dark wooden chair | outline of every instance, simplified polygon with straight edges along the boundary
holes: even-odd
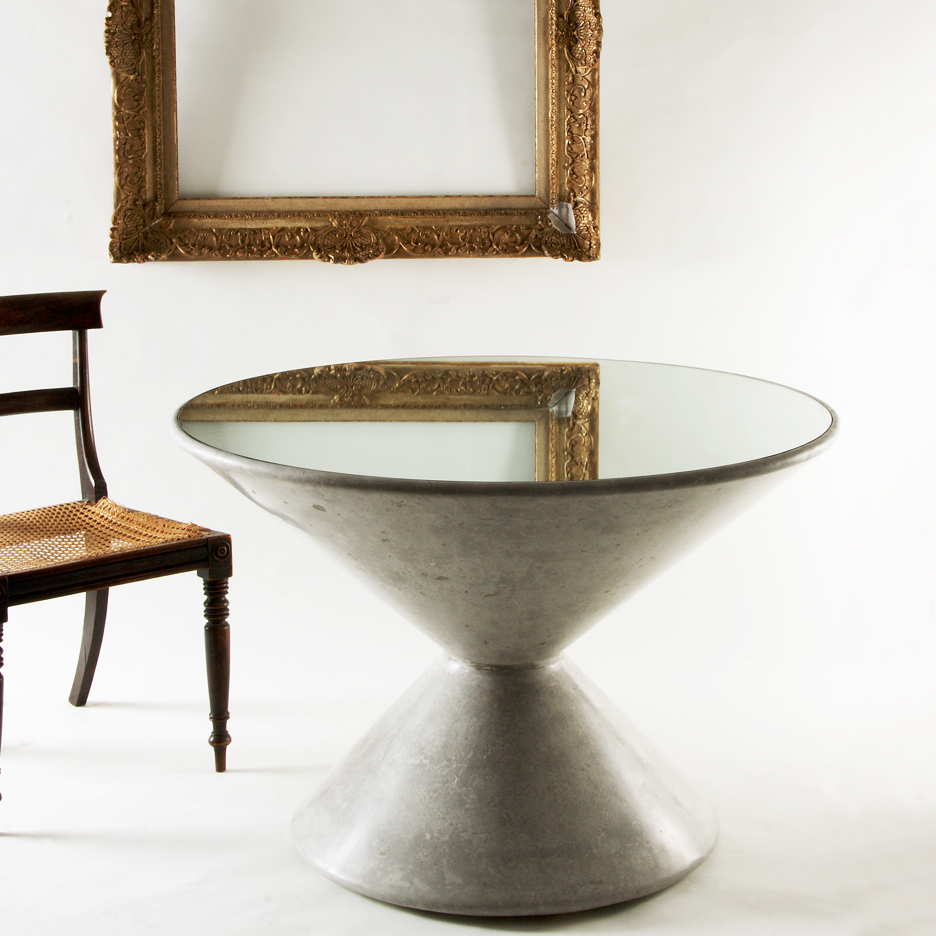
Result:
[[[102,327],[100,307],[102,291],[0,297],[0,335],[72,330],[73,334],[73,386],[0,394],[0,415],[73,410],[82,501],[0,516],[0,664],[2,668],[2,635],[8,607],[78,593],[86,593],[85,619],[79,659],[69,701],[78,707],[86,704],[102,643],[109,587],[194,570],[204,581],[205,638],[212,731],[209,741],[214,750],[215,770],[223,773],[226,764],[229,676],[228,580],[232,570],[231,538],[226,534],[132,510],[110,501],[94,445],[89,392],[87,330]],[[2,729],[3,675],[0,671],[0,725]]]

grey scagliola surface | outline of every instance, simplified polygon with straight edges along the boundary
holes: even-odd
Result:
[[[221,452],[189,439],[188,446],[258,505],[309,533],[359,573],[366,582],[457,659],[493,666],[550,661],[605,614],[751,502],[777,479],[773,472],[709,484],[673,485],[674,476],[646,479],[542,483],[440,482],[369,478],[275,465]]]
[[[499,669],[472,667],[443,657],[379,721],[294,818],[294,839],[301,854],[339,884],[384,901],[428,910],[481,915],[546,914],[601,906],[651,893],[683,877],[709,853],[717,837],[717,820],[709,804],[687,787],[601,695],[567,664]]]
[[[293,834],[299,851],[324,873],[353,890],[391,903],[444,912],[483,915],[545,914],[592,908],[655,892],[686,875],[714,846],[717,824],[711,808],[675,775],[608,704],[561,660],[562,650],[621,601],[766,491],[789,469],[822,451],[835,431],[834,418],[827,432],[799,447],[754,461],[679,473],[578,482],[459,482],[367,477],[283,466],[222,451],[181,432],[182,444],[263,508],[311,534],[442,646],[445,654],[374,727],[296,816]]]

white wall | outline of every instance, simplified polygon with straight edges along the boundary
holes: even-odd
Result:
[[[681,766],[706,780],[716,805],[741,784],[781,775],[846,808],[874,802],[914,810],[933,800],[934,657],[933,351],[936,314],[936,4],[919,0],[605,0],[601,100],[602,260],[592,265],[529,260],[380,261],[351,269],[310,262],[110,265],[107,260],[111,183],[110,77],[102,46],[104,0],[27,4],[0,0],[0,293],[106,288],[104,331],[92,337],[95,416],[101,459],[116,500],[233,533],[234,716],[253,705],[327,698],[356,705],[345,735],[311,722],[304,742],[283,738],[284,757],[333,759],[434,655],[432,645],[370,597],[296,533],[266,516],[174,445],[168,429],[174,408],[201,390],[241,377],[319,363],[419,355],[531,354],[658,360],[749,373],[812,392],[840,411],[843,431],[835,448],[594,630],[573,651],[579,662]],[[165,680],[179,693],[201,693],[195,577],[117,592],[95,694],[111,699],[162,698]],[[68,602],[13,610],[6,638],[8,732],[15,734],[15,708],[43,695],[65,698],[78,639],[79,605]],[[44,501],[34,472],[0,494],[0,510]],[[1,358],[0,390],[22,385],[23,360],[19,352]],[[250,738],[239,738],[230,756],[251,761]],[[25,439],[0,453],[5,477]],[[132,673],[108,663],[141,651]],[[119,625],[122,615],[152,628]]]

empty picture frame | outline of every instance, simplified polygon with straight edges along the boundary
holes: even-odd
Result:
[[[110,245],[111,259],[117,263],[161,260],[312,259],[350,265],[379,258],[540,256],[587,261],[599,258],[598,197],[598,70],[602,31],[598,0],[514,0],[534,5],[535,51],[534,190],[526,194],[308,195],[304,194],[180,197],[176,78],[175,0],[109,0],[104,39],[114,83],[115,205]],[[430,87],[439,77],[412,64],[415,80]],[[409,28],[418,28],[419,3],[413,0]],[[392,109],[393,88],[374,87]]]
[[[588,362],[379,361],[325,366],[275,373],[226,385],[195,397],[179,411],[178,421],[188,426],[200,422],[226,423],[339,421],[374,422],[534,422],[535,445],[533,477],[538,481],[592,480],[598,477],[598,436],[599,364]]]

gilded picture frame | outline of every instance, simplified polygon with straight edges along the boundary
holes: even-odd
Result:
[[[191,400],[178,414],[179,422],[426,421],[453,422],[488,421],[533,422],[535,426],[535,480],[540,481],[592,480],[598,477],[598,413],[600,369],[596,362],[536,362],[379,361],[332,365],[274,373],[218,387]]]
[[[113,77],[115,200],[110,242],[111,260],[122,263],[165,260],[263,260],[312,259],[340,264],[356,264],[380,258],[458,257],[548,257],[589,262],[599,258],[598,84],[602,26],[598,0],[534,0],[536,28],[536,89],[535,194],[488,197],[478,195],[306,197],[180,198],[176,125],[174,0],[109,0],[105,30],[105,46]]]

